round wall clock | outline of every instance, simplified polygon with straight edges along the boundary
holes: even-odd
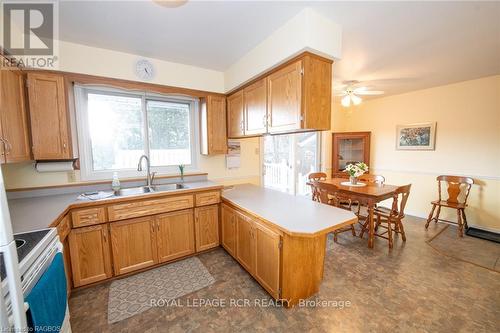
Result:
[[[141,59],[137,61],[135,66],[135,70],[137,77],[143,80],[151,80],[154,76],[154,69],[153,64],[149,61],[145,59]]]

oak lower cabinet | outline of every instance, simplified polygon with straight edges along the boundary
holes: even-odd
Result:
[[[223,203],[221,206],[222,213],[221,211],[222,223],[221,222],[222,239],[221,244],[228,253],[234,257],[236,257],[236,214],[233,209]]]
[[[112,271],[108,228],[107,224],[93,226],[74,229],[69,233],[69,244],[70,248],[72,272],[74,287],[77,287],[106,279],[112,277]]]
[[[158,256],[159,262],[165,262],[195,253],[194,227],[193,210],[191,209],[180,211],[158,215],[156,217],[156,224],[157,228],[156,235],[158,250]]]
[[[255,249],[254,226],[252,220],[248,217],[236,211],[236,225],[237,245],[236,258],[240,263],[249,273],[253,275],[255,271],[255,257],[256,253]]]
[[[240,263],[261,285],[265,289],[276,299],[281,299],[281,277],[282,255],[282,233],[267,226],[259,220],[249,216],[245,213],[223,203],[222,206],[222,244],[225,250]]]
[[[154,217],[144,217],[110,223],[110,228],[114,271],[115,275],[125,274],[133,271],[151,266],[158,263],[158,258],[156,236],[155,230],[156,226]]]
[[[195,224],[196,246],[196,251],[201,251],[209,249],[215,247],[219,246],[219,225],[218,221],[219,211],[218,205],[212,205],[208,206],[199,207],[195,208]]]
[[[280,234],[270,229],[259,223],[254,223],[255,260],[254,275],[258,282],[275,298],[279,298],[280,290],[280,260],[281,238]]]

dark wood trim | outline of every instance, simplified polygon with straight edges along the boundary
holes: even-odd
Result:
[[[338,147],[338,143],[339,139],[348,138],[354,139],[355,138],[359,138],[364,139],[364,151],[363,151],[365,162],[370,167],[370,157],[371,131],[365,131],[363,132],[333,132],[332,135],[332,157],[331,155],[332,160],[331,164],[332,166],[331,173],[331,177],[334,178],[340,175],[345,173],[338,171],[338,165],[336,156],[338,155],[337,149]]]
[[[323,57],[308,51],[305,51],[295,56],[288,60],[260,74],[256,77],[252,79],[241,84],[227,92],[226,93],[226,97],[240,90],[245,88],[271,74],[307,56],[313,57],[329,63],[333,63],[333,60]]]

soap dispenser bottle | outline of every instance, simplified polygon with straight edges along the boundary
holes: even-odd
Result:
[[[117,172],[115,172],[113,173],[112,186],[112,190],[116,192],[120,190],[120,183]]]

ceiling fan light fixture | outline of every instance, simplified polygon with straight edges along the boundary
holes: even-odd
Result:
[[[360,97],[353,94],[351,96],[351,100],[354,105],[358,105],[362,102],[362,98],[360,98]]]
[[[343,97],[341,101],[342,106],[347,107],[349,107],[351,103],[351,96],[349,95],[347,95]]]

